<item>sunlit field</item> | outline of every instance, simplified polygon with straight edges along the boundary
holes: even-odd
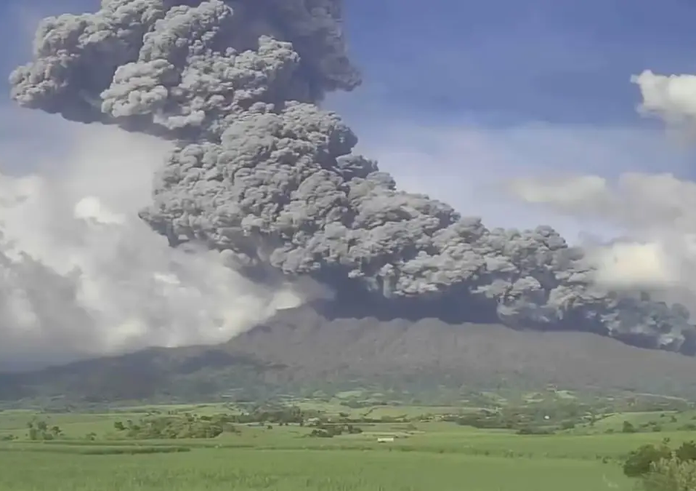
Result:
[[[63,433],[53,441],[28,441],[27,424],[38,415],[28,411],[0,411],[0,437],[12,435],[14,440],[0,443],[0,490],[27,491],[204,491],[233,490],[417,491],[558,491],[633,490],[635,484],[623,475],[620,463],[629,452],[644,443],[658,443],[666,437],[675,442],[691,440],[695,434],[688,432],[589,434],[519,435],[507,430],[481,430],[446,422],[362,424],[362,433],[326,438],[310,438],[310,428],[298,425],[237,425],[237,433],[224,433],[215,438],[135,441],[118,438],[113,429],[115,422],[142,416],[144,408],[109,414],[42,414],[48,425],[59,425]],[[214,406],[188,407],[211,414],[222,409]]]
[[[553,490],[582,491],[603,489],[613,484],[620,489],[630,488],[618,469],[596,462],[570,459],[482,457],[464,454],[411,451],[367,450],[303,450],[199,449],[184,453],[140,455],[85,455],[66,453],[61,448],[54,452],[7,452],[0,457],[0,489],[19,491],[144,491],[167,490],[173,491],[282,490],[370,491],[375,490],[499,491],[504,490],[535,491]]]

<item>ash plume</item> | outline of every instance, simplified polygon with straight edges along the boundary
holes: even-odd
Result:
[[[73,121],[111,125],[175,142],[176,146],[156,175],[152,203],[140,211],[140,217],[176,249],[193,242],[218,252],[248,276],[259,279],[278,271],[290,277],[309,276],[333,287],[346,316],[362,313],[415,317],[436,315],[452,321],[479,320],[500,322],[518,328],[583,330],[600,333],[631,343],[694,354],[695,330],[683,305],[654,301],[646,292],[614,289],[595,281],[596,265],[581,249],[571,247],[549,225],[526,231],[487,229],[478,218],[465,218],[448,205],[426,196],[399,191],[391,176],[380,171],[377,163],[353,152],[358,137],[334,114],[318,107],[327,92],[357,88],[361,77],[349,60],[342,30],[342,8],[339,0],[237,0],[233,1],[104,0],[97,13],[46,18],[37,31],[33,61],[12,73],[12,97],[22,106],[59,114]]]

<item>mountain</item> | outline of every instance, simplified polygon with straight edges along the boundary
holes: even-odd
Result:
[[[29,373],[0,375],[0,400],[62,398],[72,401],[109,402],[131,400],[200,400],[241,393],[248,397],[257,397],[261,394],[290,393],[330,386],[344,388],[372,386],[401,388],[413,392],[438,390],[444,388],[468,390],[513,387],[517,389],[539,389],[551,384],[571,390],[628,391],[696,398],[696,358],[663,351],[642,349],[592,333],[520,331],[494,324],[448,324],[435,318],[417,321],[364,318],[333,318],[309,306],[282,312],[266,322],[222,345],[166,349],[158,348],[121,356],[95,359]]]

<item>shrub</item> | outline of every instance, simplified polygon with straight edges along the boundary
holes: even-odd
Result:
[[[675,457],[666,459],[662,459],[652,464],[649,472],[643,478],[642,483],[645,491],[696,491],[696,462],[692,461],[683,461]]]
[[[576,424],[572,421],[564,421],[561,425],[561,429],[564,430],[570,430],[576,428]]]
[[[624,421],[623,423],[622,430],[623,433],[635,433],[638,431],[637,430],[633,424],[628,421]]]
[[[554,434],[553,430],[545,428],[540,428],[528,426],[529,427],[523,427],[519,429],[516,433],[519,435],[550,435]]]
[[[653,445],[645,445],[630,453],[628,458],[623,465],[623,471],[626,476],[631,477],[639,477],[648,474],[651,470],[652,465],[664,459],[668,459],[672,458],[672,452],[668,447],[664,446],[656,447]]]
[[[335,435],[334,434],[324,429],[314,429],[310,434],[311,437],[326,438],[331,438]]]
[[[686,442],[673,451],[668,447],[669,439],[664,439],[661,446],[645,445],[630,453],[623,466],[624,474],[629,477],[639,477],[644,491],[696,491],[696,442]]]
[[[696,461],[696,443],[692,442],[684,442],[675,452],[675,457],[682,461]]]

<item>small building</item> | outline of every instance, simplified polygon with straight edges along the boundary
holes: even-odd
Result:
[[[381,437],[377,439],[378,443],[383,443],[394,442],[396,438],[392,437]]]

